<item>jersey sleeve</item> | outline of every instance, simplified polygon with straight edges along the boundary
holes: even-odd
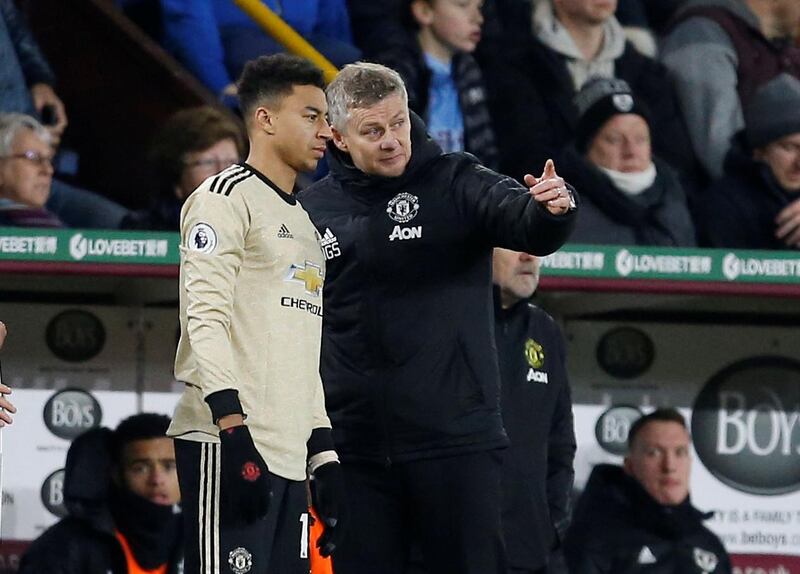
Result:
[[[324,392],[321,380],[318,378],[316,383],[312,407],[313,411],[313,424],[312,428],[331,428],[332,425],[326,412]]]
[[[246,206],[240,194],[229,196],[211,192],[202,187],[190,196],[183,209],[181,217],[181,277],[186,300],[186,326],[191,348],[199,369],[201,390],[204,398],[215,392],[228,389],[239,389],[241,382],[236,380],[232,349],[230,324],[236,295],[236,279],[244,257],[245,241],[250,222]]]

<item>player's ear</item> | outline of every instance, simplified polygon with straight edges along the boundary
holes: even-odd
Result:
[[[340,150],[347,153],[348,149],[347,144],[342,133],[337,129],[331,125],[332,138],[334,145]]]
[[[263,130],[266,133],[273,136],[275,132],[275,114],[273,110],[265,106],[258,106],[253,113],[253,120],[257,126]]]

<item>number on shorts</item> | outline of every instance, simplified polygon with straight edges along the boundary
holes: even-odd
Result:
[[[299,520],[301,524],[300,553],[300,558],[304,559],[308,558],[309,536],[309,517],[308,513],[302,513]]]

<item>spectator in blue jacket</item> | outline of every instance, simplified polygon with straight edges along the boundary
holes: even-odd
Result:
[[[234,80],[240,75],[245,62],[262,55],[282,52],[283,48],[230,0],[161,0],[164,40],[166,47],[210,90],[222,98],[236,95]],[[357,60],[361,53],[353,46],[348,14],[344,0],[266,0],[265,4],[307,40],[337,67]]]
[[[498,163],[498,151],[488,105],[488,98],[480,69],[472,54],[480,40],[483,21],[482,0],[412,0],[407,7],[405,37],[400,36],[389,42],[374,59],[398,71],[403,79],[408,93],[409,107],[424,119],[431,136],[445,152],[466,151],[476,156],[486,166],[496,170]]]
[[[0,79],[0,112],[10,113],[15,112],[41,117],[44,109],[48,108],[47,114],[53,114],[47,123],[54,122],[48,127],[54,147],[58,145],[62,134],[67,125],[67,118],[63,103],[53,89],[55,77],[40,49],[13,0],[0,0]]]

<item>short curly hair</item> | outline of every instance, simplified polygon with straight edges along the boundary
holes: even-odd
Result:
[[[161,438],[166,438],[166,433],[171,421],[170,417],[166,415],[155,413],[139,413],[122,420],[113,432],[112,451],[112,457],[116,463],[121,459],[123,448],[132,441],[143,440]]]
[[[210,106],[199,106],[178,111],[166,121],[154,139],[149,151],[149,159],[158,192],[161,196],[172,197],[176,185],[180,182],[185,166],[185,154],[203,151],[224,140],[229,139],[234,141],[238,154],[241,158],[245,152],[245,141],[242,128],[233,117],[220,110]]]
[[[267,102],[273,102],[277,99],[291,94],[294,86],[309,85],[324,89],[325,84],[323,72],[309,60],[298,56],[280,53],[257,58],[246,63],[237,84],[237,88],[240,107],[245,118],[249,117],[253,109],[257,106]]]

